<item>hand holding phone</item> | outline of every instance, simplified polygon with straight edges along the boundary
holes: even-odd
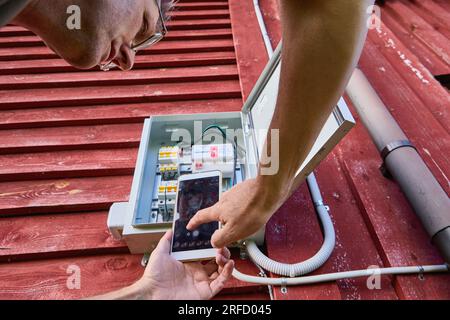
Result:
[[[171,254],[176,260],[183,261],[189,261],[213,259],[216,255],[216,251],[211,244],[211,238],[214,232],[220,228],[219,222],[211,222],[200,226],[196,229],[192,231],[187,230],[186,226],[198,211],[211,207],[219,201],[221,193],[222,181],[222,175],[220,171],[213,171],[194,174],[184,175],[179,178],[178,187],[173,227],[173,233],[171,249]]]

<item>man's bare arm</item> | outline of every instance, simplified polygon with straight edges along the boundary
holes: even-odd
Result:
[[[337,102],[342,95],[359,58],[366,37],[368,16],[367,10],[374,0],[282,0],[281,4],[283,27],[283,36],[282,69],[279,95],[275,115],[270,129],[279,129],[280,139],[280,172],[274,176],[260,176],[263,185],[275,186],[279,193],[274,196],[284,200],[290,196],[298,187],[301,181],[294,182],[295,174],[305,159]],[[273,198],[274,204],[278,200]]]
[[[236,186],[225,194],[215,206],[201,211],[190,221],[188,228],[192,230],[204,223],[216,220],[221,221],[224,227],[213,235],[212,242],[214,246],[221,247],[252,235],[262,227],[298,186],[299,181],[294,178],[300,166],[307,156],[321,129],[341,96],[359,58],[367,32],[368,8],[374,0],[281,0],[283,35],[282,69],[280,89],[275,114],[271,124],[271,129],[279,130],[279,172],[275,175],[264,175],[260,173],[256,179],[248,180]],[[271,150],[270,144],[267,149]]]

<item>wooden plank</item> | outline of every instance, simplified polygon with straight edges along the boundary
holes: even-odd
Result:
[[[210,20],[200,19],[201,20],[168,21],[166,25],[167,25],[169,31],[178,30],[190,30],[227,28],[231,28],[231,23],[229,19],[214,19]],[[23,36],[32,35],[34,34],[30,31],[21,27],[13,26],[7,26],[0,29],[0,37],[7,36]]]
[[[109,124],[132,123],[138,123],[143,122],[145,118],[155,115],[170,114],[182,114],[199,113],[239,111],[242,109],[242,99],[235,98],[230,99],[191,100],[183,101],[160,102],[118,105],[105,105],[85,106],[63,107],[28,109],[8,110],[0,111],[0,129],[19,129],[56,126],[54,127],[69,126],[94,125]]]
[[[229,12],[228,8],[226,9],[216,9],[218,10],[212,9],[202,10],[188,11],[184,11],[186,10],[180,11],[174,10],[168,13],[169,18],[170,16],[170,21],[183,21],[190,20],[223,19],[229,19]]]
[[[406,45],[417,55],[420,57],[422,63],[435,75],[446,74],[450,72],[450,61],[447,53],[444,51],[448,49],[448,40],[443,36],[434,30],[421,18],[414,14],[409,8],[398,2],[388,2],[384,7],[382,20],[399,38]]]
[[[231,27],[230,19],[221,19],[205,20],[201,19],[199,20],[195,20],[173,21],[168,21],[167,26],[169,31],[176,30],[182,30],[203,29],[208,29],[227,28]]]
[[[90,149],[120,148],[127,147],[137,147],[139,144],[143,123],[136,123],[134,124],[102,125],[93,126],[71,127],[60,127],[8,130],[0,131],[0,141],[2,141],[0,148],[0,154],[8,154],[30,152],[39,152],[65,150]]]
[[[232,33],[231,29],[223,29],[216,29],[196,30],[174,31],[169,32],[164,39],[164,41],[196,40],[217,39],[232,39]],[[42,40],[38,37],[34,35],[27,35],[29,36],[0,37],[0,48],[15,47],[22,47],[43,46],[44,44]]]
[[[389,27],[390,30],[401,40],[403,44],[411,50],[420,60],[423,65],[434,75],[438,75],[445,74],[450,72],[450,67],[443,61],[432,52],[429,48],[416,38],[410,35],[410,31],[405,26],[401,24],[399,20],[388,11],[382,10],[382,22]]]
[[[231,39],[233,37],[231,28],[219,28],[217,29],[213,29],[187,30],[179,31],[173,30],[167,33],[163,41],[168,41],[191,40],[204,40],[227,39]]]
[[[416,146],[420,154],[436,178],[447,193],[450,193],[450,184],[448,178],[450,175],[450,160],[442,150],[450,150],[450,141],[448,132],[442,126],[419,98],[411,87],[405,81],[373,44],[369,41],[366,45],[359,65],[387,107],[404,131],[407,136]]]
[[[351,134],[351,139],[346,139],[341,144],[341,148],[353,156],[344,158],[344,172],[363,216],[375,242],[386,267],[415,265],[436,264],[442,263],[442,259],[435,248],[431,245],[425,231],[396,183],[383,177],[378,169],[381,162],[375,147],[367,142],[370,138],[361,126],[357,126]],[[396,276],[393,280],[393,284],[400,299],[450,299],[450,275],[426,275],[423,281],[413,274],[412,276]]]
[[[413,89],[414,93],[422,100],[425,107],[432,112],[433,115],[446,130],[448,134],[450,131],[450,96],[448,92],[422,64],[416,56],[407,48],[403,44],[383,23],[381,29],[375,30],[369,32],[368,39],[381,52],[384,57],[405,81],[409,87]]]
[[[446,12],[450,12],[450,2],[449,4],[448,0],[431,0],[435,3],[439,5],[442,9],[448,11]]]
[[[62,299],[77,299],[97,295],[118,289],[132,284],[142,276],[144,270],[140,265],[142,256],[125,254],[85,257],[78,257],[6,264],[0,264],[0,299],[9,300],[23,299],[27,300]],[[79,268],[81,279],[81,289],[69,289],[66,282],[73,273],[74,268]]]
[[[139,51],[139,55],[164,54],[189,53],[202,52],[233,51],[233,42],[229,39],[221,39],[217,40],[206,40],[172,41],[168,42],[162,41],[147,49]],[[22,60],[35,59],[47,59],[58,58],[57,54],[47,47],[42,46],[40,47],[30,47],[25,50],[19,47],[9,48],[0,48],[0,61]]]
[[[448,22],[450,19],[450,10],[443,9],[440,5],[432,1],[422,1],[413,3],[402,0],[405,5],[406,5],[429,24],[436,32],[442,33],[445,37],[450,38],[450,28]]]
[[[450,65],[450,44],[448,40],[445,36],[438,32],[431,26],[420,16],[416,14],[411,9],[409,5],[405,5],[404,3],[396,1],[397,2],[386,2],[386,9],[388,9],[395,13],[395,15],[399,21],[410,29],[412,35],[418,39],[427,46],[448,65]]]
[[[132,284],[142,276],[144,269],[141,265],[142,255],[118,254],[110,255],[82,256],[47,260],[10,263],[0,263],[0,299],[9,300],[24,299],[28,300],[63,299],[80,299],[116,290]],[[264,287],[240,282],[231,277],[221,294],[226,296],[246,293],[256,294],[264,292]],[[72,275],[75,267],[80,271],[80,289],[69,289],[67,285],[68,278]],[[247,261],[243,261],[236,258],[236,252],[234,252],[233,257],[239,270],[250,273],[256,269]]]
[[[317,252],[322,244],[323,238],[320,227],[305,183],[282,207],[272,218],[268,224],[266,230],[266,243],[267,253],[270,258],[283,263],[296,263],[307,260]],[[293,287],[288,288],[288,294],[283,294],[278,286],[274,291],[274,295],[277,300],[284,300],[288,299],[295,300],[338,300],[342,298],[338,287],[336,283],[326,283],[314,285]],[[311,274],[326,273],[331,271],[332,261],[330,260],[317,271]]]
[[[185,53],[169,55],[137,55],[133,70],[145,68],[187,67],[198,66],[226,64],[235,64],[236,60],[234,52],[224,52]],[[65,72],[79,71],[63,60],[54,58],[56,59],[23,60],[13,61],[0,61],[0,75],[15,74],[46,73]]]
[[[97,86],[135,85],[159,83],[168,83],[200,81],[237,80],[239,78],[236,65],[213,65],[211,66],[190,67],[176,68],[165,68],[146,70],[137,70],[125,73],[119,70],[110,71],[106,77],[104,71],[88,72],[71,72],[55,74],[36,74],[19,76],[15,75],[8,75],[0,76],[0,90],[11,90],[41,88],[51,88]]]
[[[132,175],[135,168],[137,152],[137,148],[122,148],[118,149],[92,150],[81,150],[50,152],[44,152],[21,154],[0,155],[0,181],[4,182],[9,181],[19,181],[45,179],[59,179],[83,177],[108,176],[115,175]]]
[[[179,1],[176,6],[174,10],[180,11],[187,10],[191,11],[192,10],[205,10],[214,9],[218,10],[223,9],[228,9],[228,4],[226,1],[218,2],[217,1],[213,2],[202,2],[181,2]]]
[[[268,60],[268,56],[264,44],[254,9],[251,1],[230,1],[230,15],[233,26],[234,44],[237,60],[237,64],[239,72],[243,99],[246,100],[263,70]],[[249,30],[255,30],[250,33]],[[244,25],[242,21],[246,22]]]
[[[78,212],[73,214],[33,216],[0,219],[0,262],[25,261],[23,260],[38,259],[43,260],[58,257],[77,256],[84,255],[121,253],[128,253],[129,251],[125,243],[121,241],[114,240],[107,229],[107,220],[108,212],[103,212],[81,213]]]
[[[267,0],[261,0],[259,3],[261,9],[271,42],[272,47],[275,48],[277,47],[282,37],[281,17],[279,5],[279,1]]]
[[[344,271],[357,268],[366,268],[370,265],[380,265],[380,258],[371,240],[357,207],[353,196],[340,172],[339,150],[328,157],[320,166],[317,175],[326,203],[330,205],[332,218],[336,227],[337,237],[337,244],[331,259],[331,266],[325,266],[329,272]],[[365,279],[344,280],[337,282],[342,299],[396,299],[397,297],[388,279],[383,278],[381,290],[368,290]],[[259,1],[261,6],[273,47],[277,46],[281,38],[281,25],[279,8],[277,1]],[[353,235],[355,228],[359,230],[359,241],[355,243]],[[338,214],[345,211],[345,215]],[[310,288],[305,288],[305,293]]]
[[[323,195],[324,201],[330,208],[330,213],[335,227],[336,237],[336,245],[331,257],[328,272],[338,272],[363,269],[367,269],[371,266],[383,266],[383,262],[371,237],[370,228],[366,224],[351,189],[348,184],[342,168],[342,159],[353,158],[353,153],[347,149],[343,150],[339,146],[319,165],[316,176]],[[367,278],[345,279],[336,282],[343,300],[385,300],[398,299],[397,295],[389,277],[382,277],[380,289],[374,290],[367,287]],[[356,141],[352,136],[357,132],[353,131],[351,135],[345,138],[346,144],[358,148],[352,144]],[[299,211],[296,215],[303,214]],[[291,213],[291,218],[295,213]],[[359,122],[357,125],[362,126]]]
[[[93,105],[111,103],[135,103],[156,102],[178,100],[192,100],[214,98],[214,99],[229,98],[240,98],[241,94],[238,81],[232,80],[226,80],[222,81],[193,82],[183,83],[172,83],[143,85],[123,86],[95,87],[73,88],[34,89],[24,90],[6,90],[0,91],[0,110],[20,109],[25,108],[73,106],[78,105]]]
[[[110,177],[101,177],[32,181],[6,182],[0,183],[0,217],[21,215],[91,211],[109,210],[110,206],[115,202],[119,202],[128,201],[129,194],[132,180],[132,176],[114,176]]]
[[[143,118],[153,114],[229,111],[240,110],[242,103],[236,68],[228,65],[236,63],[230,29],[230,19],[208,20],[205,16],[220,18],[227,13],[213,11],[227,9],[227,1],[185,2],[197,11],[211,8],[204,7],[212,3],[214,8],[203,13],[185,10],[170,22],[171,35],[159,45],[168,49],[155,52],[146,51],[137,57],[137,68],[146,68],[208,66],[203,68],[146,71],[135,75],[109,73],[104,76],[97,72],[73,73],[68,77],[57,72],[72,72],[72,68],[59,59],[0,61],[1,75],[35,73],[35,76],[25,75],[21,81],[15,81],[14,77],[4,78],[1,108],[8,107],[3,97],[35,96],[39,109],[26,110],[31,105],[15,104],[12,111],[1,111],[3,129],[0,147],[7,153],[18,151],[34,153],[0,155],[3,162],[0,166],[0,216],[9,218],[0,219],[0,261],[34,260],[32,261],[0,264],[0,298],[14,299],[23,298],[45,299],[54,298],[76,298],[102,293],[134,282],[141,275],[140,256],[110,253],[126,251],[124,244],[113,242],[106,230],[106,212],[113,201],[127,201]],[[224,291],[224,297],[239,297],[248,293],[255,297],[268,298],[267,289],[263,286],[242,283],[232,278]],[[71,264],[79,265],[82,272],[82,290],[66,289],[67,268]],[[237,266],[243,272],[256,275],[259,271],[248,261],[236,260]],[[83,92],[99,98],[112,96],[120,90],[124,94],[121,99],[83,100]],[[24,45],[35,45],[35,39],[13,39]],[[65,94],[74,108],[58,102]],[[163,86],[148,87],[151,83],[165,78]],[[31,34],[16,27],[17,36]],[[49,86],[59,86],[56,91],[43,89]],[[57,95],[53,103],[44,97]],[[17,276],[9,277],[13,268]],[[33,58],[49,58],[44,54]],[[186,20],[195,18],[200,14],[202,19]],[[173,83],[181,78],[184,83]],[[52,78],[46,72],[54,72]],[[107,92],[98,87],[104,85]],[[130,99],[128,91],[135,97]]]

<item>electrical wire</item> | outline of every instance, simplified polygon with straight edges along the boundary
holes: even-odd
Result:
[[[204,137],[207,132],[213,129],[217,129],[221,133],[224,140],[230,142],[233,146],[234,155],[233,156],[233,174],[232,181],[231,183],[232,187],[236,185],[236,171],[238,156],[238,148],[237,137],[234,137],[234,141],[228,138],[226,132],[218,125],[213,124],[207,127],[203,130],[201,139],[202,141]]]
[[[249,256],[250,260],[258,269],[260,271],[259,276],[264,278],[268,278],[266,273],[265,273],[264,269],[253,260],[251,256]],[[273,286],[269,284],[267,284],[267,286],[269,294],[271,300],[275,300],[273,290]]]
[[[263,278],[244,274],[235,269],[233,272],[233,277],[242,281],[251,283],[276,286],[286,286],[301,285],[314,284],[334,281],[353,278],[364,277],[388,275],[396,275],[417,274],[421,275],[427,273],[442,273],[450,271],[449,265],[446,264],[442,265],[417,266],[401,267],[395,267],[372,269],[366,269],[333,273],[310,276],[306,276],[293,278]]]

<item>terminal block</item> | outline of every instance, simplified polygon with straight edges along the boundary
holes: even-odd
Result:
[[[167,164],[178,164],[179,162],[180,152],[180,148],[177,146],[164,146],[166,147],[161,147],[159,151],[158,160],[160,165]]]
[[[173,216],[175,208],[175,204],[177,192],[177,180],[173,180],[171,181],[162,181],[158,188],[158,206],[159,214],[162,215],[164,220],[170,220]]]

